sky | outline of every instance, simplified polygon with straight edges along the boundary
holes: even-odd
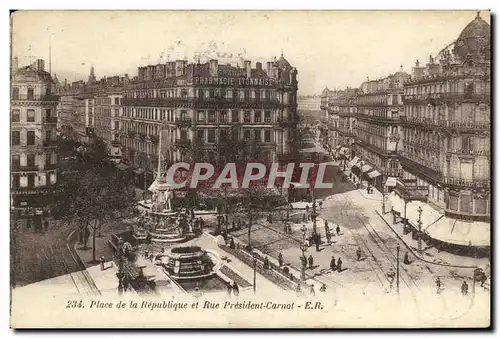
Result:
[[[238,55],[252,61],[252,67],[258,61],[265,62],[280,56],[282,50],[284,56],[298,71],[299,95],[319,94],[326,86],[330,89],[359,86],[367,77],[374,79],[386,76],[399,70],[401,65],[405,71],[410,72],[417,59],[426,63],[430,54],[436,55],[440,50],[457,38],[462,29],[477,16],[475,11],[20,11],[12,14],[12,56],[18,56],[20,67],[37,58],[44,58],[48,69],[49,49],[51,44],[51,70],[61,81],[67,78],[69,82],[81,79],[87,79],[91,64],[95,69],[95,74],[98,79],[104,76],[123,75],[135,76],[139,66],[183,58],[193,61],[195,53],[210,51],[212,56],[220,53],[233,54],[233,60]],[[481,12],[481,17],[490,24],[489,12]]]

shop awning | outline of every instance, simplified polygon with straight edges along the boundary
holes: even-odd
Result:
[[[133,170],[135,174],[139,175],[143,174],[145,170],[142,168],[137,168]]]
[[[484,222],[469,222],[443,217],[443,218],[423,230],[430,237],[439,241],[452,244],[466,246],[478,246],[483,247],[490,246],[490,239],[491,234],[490,230],[491,224]]]
[[[359,158],[356,156],[347,164],[352,167],[353,166],[359,161]]]
[[[342,147],[340,150],[340,154],[344,154],[348,152],[348,148]]]
[[[115,163],[115,164],[119,164],[121,161],[121,159],[117,158],[110,158],[109,161]]]
[[[381,173],[376,170],[369,172],[368,175],[369,178],[373,178],[377,177],[381,175]]]
[[[366,164],[361,168],[361,169],[363,173],[364,173],[372,169],[372,167],[370,165]]]
[[[406,210],[406,217],[411,225],[416,229],[418,229],[419,212],[418,211],[419,207],[422,208],[421,220],[422,224],[421,226],[423,230],[424,229],[430,226],[440,219],[444,217],[443,215],[426,203],[419,201],[412,201],[407,203]]]
[[[404,200],[402,199],[397,195],[393,192],[388,196],[388,209],[390,210],[391,208],[395,211],[399,213],[403,218],[404,216]]]
[[[354,167],[361,168],[363,164],[363,162],[361,161],[359,161],[352,166]]]
[[[389,187],[395,187],[397,184],[397,178],[395,177],[388,177],[385,185]]]
[[[337,149],[338,149],[342,146],[340,145],[338,145],[334,148]]]
[[[303,153],[325,153],[325,151],[321,148],[317,147],[313,147],[311,148],[301,149],[300,152]]]
[[[126,171],[125,170],[129,169],[129,166],[128,166],[123,163],[120,163],[116,165],[116,168],[122,171]]]

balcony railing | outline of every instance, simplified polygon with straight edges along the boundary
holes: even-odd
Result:
[[[12,165],[12,172],[38,172],[40,169],[38,165],[27,165],[23,166],[19,165]]]
[[[415,94],[408,94],[403,96],[405,103],[423,103],[436,104],[440,102],[448,102],[450,101],[455,102],[459,101],[474,102],[482,102],[489,103],[490,101],[491,94],[487,92],[445,92],[443,93],[437,93]]]
[[[410,153],[406,151],[402,150],[400,154],[410,160],[435,171],[438,172],[440,171],[439,165],[429,160],[420,158],[420,157],[413,155]]]
[[[396,123],[401,121],[399,117],[399,115],[394,117],[387,115],[381,116],[364,114],[360,113],[357,113],[356,116],[359,120],[365,120],[374,121],[374,122],[378,121],[386,123]]]
[[[459,155],[482,156],[490,156],[490,151],[488,150],[475,150],[457,149],[451,149],[447,151],[447,153]]]
[[[176,126],[179,127],[191,127],[192,123],[192,122],[191,118],[180,118],[175,121]]]
[[[134,106],[173,107],[177,106],[200,107],[212,107],[229,108],[233,107],[248,108],[267,107],[271,108],[280,106],[280,102],[275,99],[264,99],[246,98],[242,99],[238,98],[228,98],[222,97],[202,98],[186,97],[184,98],[126,98],[122,99],[122,104],[125,106]]]
[[[432,142],[417,138],[410,138],[412,139],[408,139],[404,140],[407,145],[415,146],[416,147],[425,148],[429,149],[433,151],[440,151],[440,144],[433,142]]]
[[[181,147],[186,147],[191,145],[191,140],[189,139],[176,139],[175,141],[175,145]]]
[[[403,174],[403,170],[401,169],[386,168],[382,170],[382,171],[385,177],[402,177]]]
[[[452,186],[468,187],[473,188],[490,188],[491,181],[488,179],[465,179],[449,177],[443,177],[443,182],[445,185]]]
[[[112,146],[121,146],[121,141],[119,140],[112,140],[111,143]]]
[[[426,127],[435,127],[443,129],[451,129],[468,131],[477,130],[481,130],[486,131],[490,129],[491,123],[490,121],[462,121],[450,120],[436,119],[416,117],[401,116],[401,120],[406,124],[411,125],[420,125]]]
[[[44,148],[45,147],[53,147],[57,146],[57,140],[53,139],[49,140],[44,140],[42,144]]]
[[[11,100],[14,101],[22,101],[20,100],[33,101],[57,102],[60,100],[60,96],[51,94],[49,95],[42,95],[44,96],[36,95],[30,96],[26,95],[22,95],[12,96]]]
[[[58,120],[57,117],[43,117],[42,119],[42,123],[47,124],[56,124]]]

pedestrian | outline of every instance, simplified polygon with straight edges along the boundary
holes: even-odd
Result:
[[[319,201],[319,208],[321,211],[323,204],[323,202],[321,201]]]
[[[358,247],[357,251],[356,252],[357,257],[357,261],[360,261],[362,252],[360,248]]]
[[[303,268],[305,269],[307,265],[307,259],[303,256],[300,257]]]
[[[265,269],[269,269],[269,265],[270,266],[268,257],[267,256],[264,258],[263,267]]]
[[[311,269],[313,269],[314,260],[312,255],[310,255],[308,259],[309,267]]]
[[[330,267],[332,271],[336,271],[337,267],[336,269],[336,261],[334,257],[333,255],[330,263]]]
[[[327,243],[330,244],[331,244],[331,234],[332,233],[328,232],[326,234]]]
[[[284,233],[287,234],[288,232],[288,226],[286,223],[284,226]]]
[[[439,292],[439,291],[441,287],[441,282],[440,277],[437,277],[436,282],[437,291]]]
[[[321,240],[321,238],[318,232],[315,236],[315,240],[316,252],[319,252],[320,250],[319,245],[320,247]]]
[[[330,229],[329,228],[328,222],[326,219],[324,222],[325,233],[329,233]]]
[[[466,281],[463,281],[461,288],[462,293],[464,296],[467,295],[468,291],[468,285]]]
[[[309,206],[307,203],[306,208],[306,212],[308,215],[309,211]]]
[[[304,213],[302,218],[302,222],[305,223],[307,219],[305,218],[307,217],[305,213]]]
[[[47,231],[48,231],[49,223],[46,219],[44,222],[44,230]]]
[[[144,259],[148,259],[149,257],[149,252],[150,251],[146,250],[144,252]]]
[[[337,236],[341,235],[340,234],[340,227],[337,223],[336,232]]]
[[[342,261],[340,257],[339,257],[337,261],[337,270],[339,273],[342,272]]]
[[[283,257],[281,251],[278,256],[279,267],[282,267],[283,265]]]
[[[236,282],[233,281],[232,290],[233,288],[233,294],[236,296],[238,296],[239,292],[239,288]]]
[[[230,298],[233,290],[232,286],[230,282],[228,282],[227,285],[227,294]]]
[[[389,281],[390,285],[391,290],[392,289],[394,280],[395,274],[394,270],[391,268],[390,267],[388,274],[387,272],[387,277]]]
[[[319,291],[321,292],[325,292],[326,290],[326,285],[323,283]]]
[[[128,291],[129,287],[129,277],[128,279],[127,275],[123,275],[125,276],[122,279],[123,291],[126,292]]]
[[[310,289],[310,294],[313,296],[315,296],[314,284],[311,284]]]
[[[407,265],[411,263],[409,259],[409,256],[408,251],[406,251],[404,256],[403,263]]]
[[[300,297],[302,292],[301,293],[301,289],[300,284],[297,284],[296,289],[295,289],[297,297]]]
[[[100,260],[100,267],[101,271],[104,271],[105,269],[105,258],[103,255]]]
[[[290,224],[288,224],[288,234],[291,234],[292,233],[292,229]]]

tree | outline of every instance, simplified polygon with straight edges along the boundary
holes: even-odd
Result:
[[[106,221],[119,219],[123,217],[123,213],[131,210],[135,204],[134,200],[130,192],[131,186],[129,182],[114,173],[113,169],[109,167],[104,166],[85,170],[76,173],[60,186],[58,203],[61,215],[72,223],[76,221],[78,225],[79,237],[79,241],[86,249],[88,240],[92,235],[92,262],[96,262],[96,248],[95,243],[96,237],[101,236],[101,225]]]

